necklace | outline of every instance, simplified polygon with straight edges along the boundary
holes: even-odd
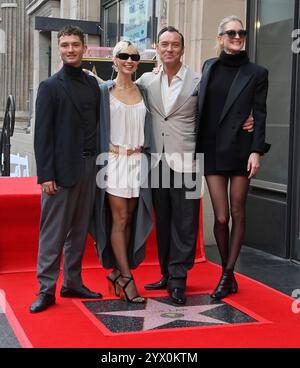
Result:
[[[115,85],[115,88],[121,90],[126,90],[131,89],[135,87],[134,83],[133,85],[132,85],[128,87],[121,87],[117,85]]]

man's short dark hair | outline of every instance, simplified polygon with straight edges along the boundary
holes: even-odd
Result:
[[[60,30],[57,36],[59,43],[60,38],[64,36],[69,36],[74,35],[79,37],[83,45],[85,44],[85,37],[83,32],[82,29],[76,26],[66,26]]]
[[[168,26],[161,29],[161,30],[158,34],[157,38],[158,44],[160,39],[160,38],[163,33],[168,32],[174,32],[178,33],[181,39],[182,48],[184,48],[185,41],[184,40],[184,36],[179,31],[179,30],[172,26]]]

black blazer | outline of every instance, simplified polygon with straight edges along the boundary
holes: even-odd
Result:
[[[268,87],[268,70],[251,62],[240,67],[229,91],[219,122],[216,139],[216,164],[218,170],[238,170],[245,169],[244,164],[250,153],[255,152],[262,154],[266,153],[270,147],[265,141],[266,109],[266,103]],[[204,125],[210,123],[203,120],[203,110],[207,88],[213,65],[218,62],[219,58],[214,58],[206,61],[203,67],[203,71],[198,98],[198,126],[196,152],[204,152],[203,141],[205,137],[202,133]],[[242,125],[251,113],[255,119],[254,132],[250,133],[242,130]]]
[[[70,187],[74,185],[78,182],[80,175],[83,161],[82,154],[84,147],[84,123],[82,114],[80,110],[80,104],[77,98],[76,94],[72,93],[70,82],[63,69],[48,79],[40,83],[37,96],[34,146],[37,168],[38,183],[55,180],[59,186]],[[95,78],[87,75],[87,79],[94,91],[98,101],[97,110],[97,119],[99,124],[100,100],[100,90],[97,82]]]

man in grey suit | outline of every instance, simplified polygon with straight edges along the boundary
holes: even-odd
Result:
[[[185,292],[187,272],[194,264],[198,228],[200,196],[188,200],[188,192],[192,190],[186,184],[185,176],[190,175],[195,175],[196,168],[193,158],[195,152],[196,136],[197,96],[200,79],[200,74],[194,72],[181,62],[184,51],[184,37],[175,27],[165,27],[158,35],[157,51],[164,68],[156,75],[147,72],[138,81],[147,88],[150,107],[153,119],[152,129],[153,141],[152,151],[159,155],[152,171],[152,178],[158,174],[160,179],[158,187],[152,190],[156,221],[158,252],[162,278],[158,283],[145,285],[145,289],[162,289],[167,288],[172,301],[178,304],[185,304],[186,300]]]
[[[161,30],[158,35],[157,49],[163,68],[157,73],[144,73],[138,82],[145,86],[148,92],[148,100],[153,118],[152,127],[153,144],[152,151],[156,153],[156,160],[151,176],[160,178],[158,188],[153,188],[152,193],[156,219],[158,254],[162,277],[160,281],[145,285],[147,290],[168,289],[171,300],[177,304],[186,304],[185,292],[187,276],[187,271],[193,267],[195,256],[199,220],[200,192],[199,187],[202,175],[200,171],[200,165],[195,160],[197,134],[199,130],[197,125],[198,93],[200,86],[200,74],[194,72],[181,62],[184,51],[184,37],[176,28],[169,26]],[[253,119],[251,118],[244,124],[244,129],[251,131],[253,127]],[[198,167],[199,175],[196,174]],[[190,185],[194,183],[194,188]]]
[[[96,185],[96,166],[95,162],[96,146],[96,132],[99,121],[99,105],[100,97],[99,88],[95,78],[86,75],[81,69],[81,61],[86,48],[83,32],[77,27],[67,26],[58,33],[58,43],[60,55],[64,65],[59,72],[40,84],[36,104],[36,119],[34,144],[37,167],[38,182],[42,188],[42,206],[37,276],[40,284],[40,291],[38,299],[31,305],[30,312],[35,313],[43,311],[55,303],[56,282],[58,277],[62,250],[64,249],[63,285],[60,293],[61,297],[100,298],[101,294],[90,291],[82,282],[81,271],[81,266],[94,200]]]

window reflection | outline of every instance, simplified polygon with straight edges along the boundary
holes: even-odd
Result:
[[[272,147],[269,153],[264,157],[262,166],[257,176],[258,179],[280,184],[287,184],[288,174],[289,132],[291,97],[292,60],[291,43],[291,34],[293,29],[295,0],[258,0],[258,18],[256,22],[257,43],[256,52],[256,62],[269,70],[268,116],[267,121],[267,141],[271,143]]]

